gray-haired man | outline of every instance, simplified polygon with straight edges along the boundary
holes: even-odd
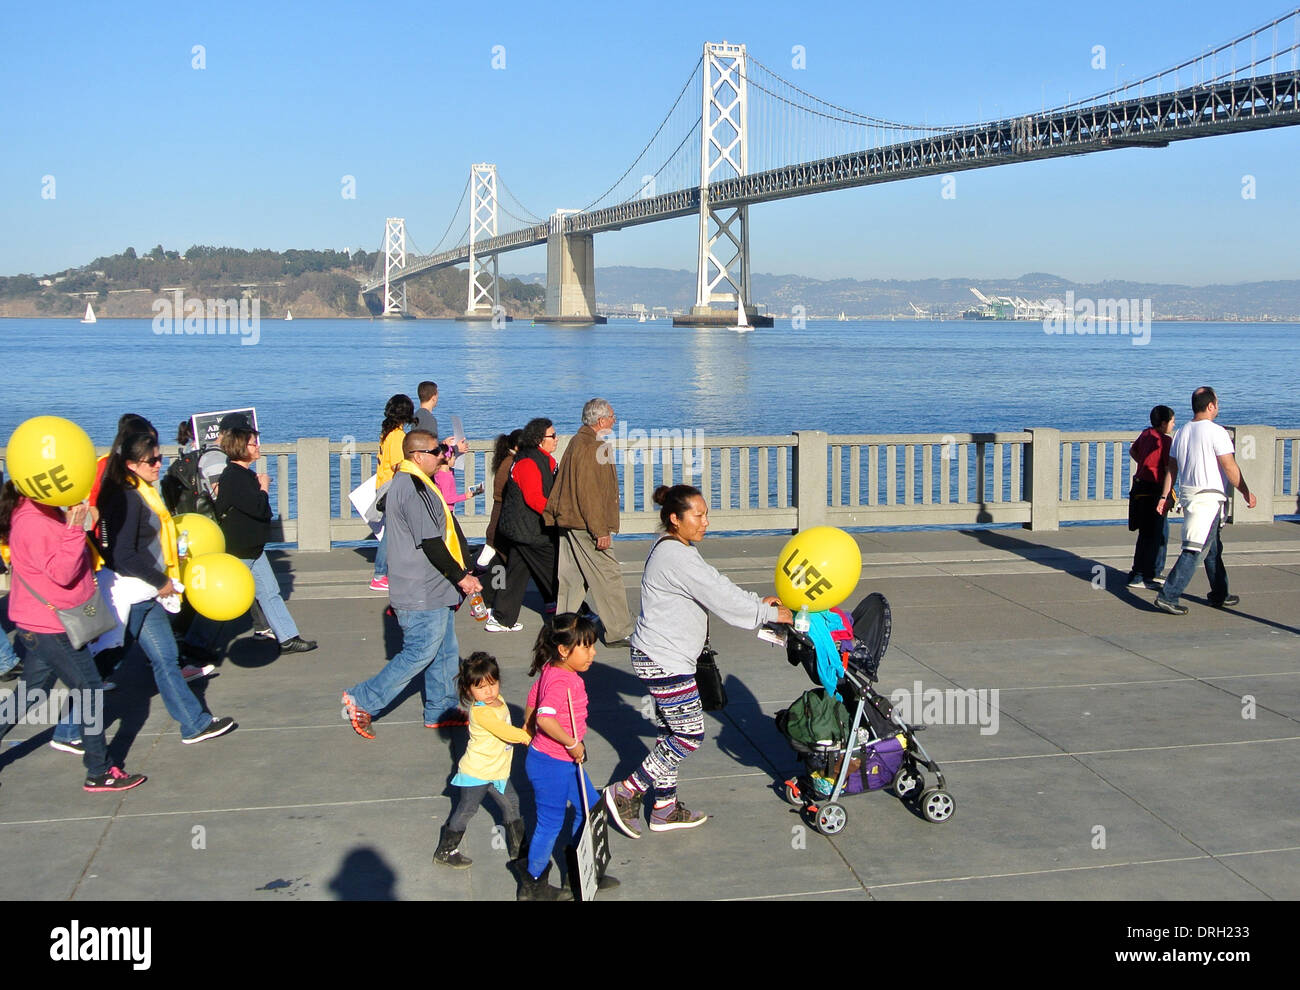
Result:
[[[560,529],[557,576],[557,614],[578,610],[585,599],[603,621],[605,645],[622,645],[633,629],[619,563],[612,551],[612,536],[619,528],[619,483],[614,461],[600,435],[611,430],[616,420],[612,406],[603,398],[593,398],[583,406],[581,430],[571,439],[560,462],[543,521]]]

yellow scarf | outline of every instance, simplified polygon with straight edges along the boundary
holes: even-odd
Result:
[[[180,573],[177,542],[178,536],[174,522],[159,493],[151,484],[137,481],[136,490],[149,508],[153,511],[160,521],[160,536],[166,572],[171,580],[180,580]]]
[[[397,472],[413,475],[422,481],[434,493],[444,509],[445,521],[444,542],[452,556],[460,567],[465,568],[464,555],[458,539],[457,540],[454,518],[440,489],[423,471],[419,466],[409,460],[403,460],[397,468]]]

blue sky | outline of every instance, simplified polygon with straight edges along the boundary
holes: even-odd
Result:
[[[688,77],[705,41],[745,42],[754,55],[780,71],[790,66],[793,45],[805,47],[806,68],[781,73],[808,91],[864,113],[937,124],[1027,112],[1103,90],[1120,80],[1163,68],[1284,13],[1285,2],[1105,2],[1085,4],[793,5],[786,3],[648,5],[227,3],[190,11],[175,3],[6,5],[0,48],[0,91],[8,108],[0,180],[0,274],[54,271],[132,246],[183,249],[194,243],[246,247],[378,248],[386,216],[404,216],[415,243],[431,248],[449,222],[473,161],[494,161],[513,192],[535,213],[588,204],[630,165]],[[1085,281],[1113,278],[1198,284],[1296,277],[1295,231],[1300,221],[1300,127],[960,173],[954,199],[943,199],[939,176],[802,198],[751,208],[752,269],[827,278],[997,277],[1042,270]],[[604,234],[596,238],[596,265],[695,266],[696,224],[688,219]],[[544,271],[544,252],[536,249],[502,257],[508,272]],[[1107,69],[1093,69],[1095,45],[1106,46]],[[356,199],[341,196],[344,175],[356,177]],[[1244,175],[1255,176],[1256,199],[1241,197]],[[492,69],[493,47],[504,46],[506,68]],[[194,45],[203,45],[206,68],[192,68]],[[55,198],[41,198],[46,175],[55,179]]]

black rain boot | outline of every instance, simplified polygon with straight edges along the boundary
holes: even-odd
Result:
[[[522,818],[517,820],[505,823],[505,828],[508,856],[511,861],[521,860],[527,858],[528,846],[526,831]]]
[[[525,865],[521,864],[519,871],[519,886],[517,894],[517,901],[573,901],[572,892],[566,888],[555,888],[550,886],[548,880],[551,867],[549,862],[540,876],[535,879],[530,876]]]
[[[458,847],[465,833],[453,831],[445,825],[442,830],[439,844],[433,857],[434,862],[457,869],[468,869],[473,861],[459,852]]]

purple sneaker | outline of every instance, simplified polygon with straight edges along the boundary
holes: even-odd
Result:
[[[679,799],[662,808],[653,808],[648,826],[653,831],[668,831],[678,829],[692,828],[704,824],[708,816],[702,814],[689,811]]]
[[[623,781],[607,786],[604,794],[614,825],[629,838],[639,839],[641,835],[640,817],[642,809],[643,796],[628,789]]]

